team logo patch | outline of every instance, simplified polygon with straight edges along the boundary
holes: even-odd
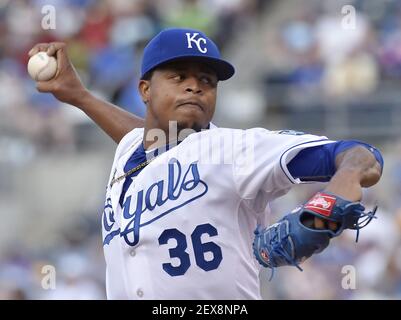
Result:
[[[281,130],[277,131],[278,134],[291,135],[299,136],[301,135],[305,135],[305,133],[300,131],[290,130]]]
[[[305,209],[308,209],[312,211],[328,217],[332,214],[331,213],[336,201],[336,198],[332,196],[325,194],[321,193],[317,193],[305,206]]]

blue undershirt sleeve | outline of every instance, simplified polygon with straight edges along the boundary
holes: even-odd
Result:
[[[383,171],[384,162],[381,153],[377,149],[370,145],[359,141],[351,140],[342,140],[336,142],[308,148],[302,150],[291,160],[287,166],[288,170],[294,178],[298,178],[302,181],[310,181],[325,182],[329,181],[336,171],[335,164],[336,155],[346,150],[359,145],[365,147],[373,153],[376,159],[380,164]]]

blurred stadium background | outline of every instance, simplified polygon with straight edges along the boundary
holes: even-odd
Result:
[[[168,26],[187,26],[202,29],[222,47],[224,56],[236,66],[237,74],[230,82],[220,84],[216,125],[245,128],[259,126],[273,130],[292,129],[329,136],[334,139],[360,139],[378,146],[385,155],[385,170],[382,182],[365,193],[364,202],[368,207],[379,202],[379,218],[361,233],[360,242],[355,246],[355,234],[349,231],[334,241],[325,252],[305,263],[303,274],[294,268],[284,268],[277,271],[272,281],[268,283],[269,272],[262,272],[262,295],[267,299],[400,299],[401,293],[401,0],[326,1],[310,0],[203,0],[199,1],[133,0],[31,0],[0,0],[0,299],[105,299],[104,279],[105,265],[102,252],[100,221],[105,187],[116,145],[78,110],[58,102],[50,95],[37,93],[26,71],[27,53],[36,42],[67,41],[70,56],[85,83],[93,92],[134,113],[143,116],[145,109],[137,94],[136,85],[143,44],[162,28]],[[316,185],[294,189],[288,196],[273,203],[272,221],[304,200],[321,186]],[[352,4],[356,9],[357,22],[354,31],[341,28],[342,15],[341,9],[344,4]],[[45,4],[56,7],[56,30],[41,30],[42,8]],[[44,290],[41,286],[43,265],[54,265],[57,273],[56,290]],[[356,290],[344,290],[341,285],[344,265],[353,265],[356,271]]]

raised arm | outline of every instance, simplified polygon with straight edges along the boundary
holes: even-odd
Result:
[[[124,135],[133,129],[144,126],[144,120],[108,102],[95,97],[82,83],[74,67],[67,56],[65,43],[57,42],[51,43],[41,43],[34,46],[29,53],[29,57],[40,51],[46,51],[49,56],[56,56],[57,59],[58,69],[55,77],[48,81],[37,81],[37,87],[38,91],[52,93],[59,101],[70,104],[78,108],[88,115],[99,127],[117,143],[121,140]]]

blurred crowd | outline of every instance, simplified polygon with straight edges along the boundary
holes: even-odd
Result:
[[[390,131],[392,136],[398,136],[400,123],[394,115],[398,115],[401,98],[399,91],[401,85],[400,30],[401,2],[397,0],[376,1],[372,0],[339,0],[329,1],[301,0],[295,5],[288,1],[282,10],[272,14],[260,38],[264,50],[258,65],[259,79],[262,83],[260,90],[264,101],[263,108],[265,117],[276,113],[282,117],[288,116],[286,123],[293,129],[330,131],[331,136],[337,129],[345,135],[361,138],[369,135],[367,126],[376,126],[376,137],[384,138]],[[290,9],[296,6],[296,10]]]
[[[69,56],[87,87],[100,96],[142,117],[145,113],[145,108],[137,92],[137,83],[140,64],[140,57],[144,44],[163,28],[173,26],[187,26],[203,30],[215,40],[223,48],[231,39],[236,30],[242,26],[243,22],[255,16],[264,1],[224,0],[199,1],[195,0],[178,1],[150,0],[15,0],[11,1],[3,0],[0,4],[0,97],[0,110],[2,130],[24,135],[40,150],[57,149],[63,151],[73,149],[75,141],[73,125],[85,121],[82,117],[68,113],[62,107],[50,94],[39,94],[35,89],[35,83],[27,77],[26,66],[29,57],[27,53],[34,44],[43,42],[62,41],[67,43]],[[56,20],[49,20],[54,12]]]
[[[94,214],[92,219],[77,218],[74,223],[65,227],[60,233],[58,239],[45,250],[39,247],[28,250],[21,239],[21,243],[15,243],[6,250],[0,257],[0,299],[34,299],[105,299],[105,265],[98,225],[100,220],[95,218],[99,216]]]
[[[201,29],[217,42],[227,57],[243,52],[244,58],[237,61],[247,67],[257,69],[247,86],[256,88],[265,101],[266,125],[277,125],[267,120],[276,113],[281,115],[280,124],[299,126],[291,129],[304,129],[308,124],[297,110],[305,113],[308,108],[317,111],[344,105],[361,106],[374,102],[377,110],[385,110],[389,104],[398,107],[401,102],[398,88],[401,84],[401,0],[377,1],[373,0],[337,1],[301,0],[295,5],[294,1],[247,0],[0,0],[0,214],[2,221],[6,221],[14,208],[6,203],[11,196],[22,192],[14,178],[23,167],[31,167],[48,154],[66,155],[78,158],[92,148],[101,149],[103,136],[93,146],[89,142],[94,127],[83,114],[57,101],[49,94],[39,94],[26,72],[27,52],[36,43],[54,41],[68,42],[68,54],[86,86],[96,94],[140,116],[144,116],[146,110],[136,90],[142,50],[147,41],[163,28],[171,26],[191,27]],[[381,185],[367,191],[363,202],[369,209],[379,202],[378,218],[361,232],[359,243],[355,245],[355,233],[350,231],[333,241],[325,252],[306,262],[302,273],[294,268],[277,269],[272,281],[268,281],[269,271],[262,271],[262,295],[268,299],[319,299],[401,298],[401,145],[394,146],[395,140],[400,140],[400,131],[395,139],[392,131],[375,132],[372,126],[370,136],[384,153],[385,170]],[[101,241],[99,206],[86,208],[94,216],[75,214],[76,218],[61,229],[59,234],[45,247],[35,246],[35,239],[28,238],[33,243],[10,242],[5,250],[0,250],[0,299],[105,299],[105,267]],[[271,223],[303,201],[322,186],[316,185],[297,188],[284,198],[273,202]],[[388,130],[397,116],[381,117],[360,113],[349,118],[351,129],[365,118],[376,124],[382,121]],[[346,274],[342,272],[344,266],[354,266],[356,271],[355,289],[344,289],[342,283]],[[41,27],[49,5],[56,9],[56,29],[45,30]],[[55,290],[46,287],[46,266],[53,266],[56,273]],[[352,21],[352,10],[340,11],[342,4],[352,4],[356,10],[356,25]],[[247,51],[258,51],[258,59],[249,58]],[[112,150],[106,148],[103,156],[112,159]],[[21,212],[30,207],[20,198]],[[240,101],[250,107],[253,99]],[[62,191],[56,195],[49,192],[49,197],[62,197]],[[235,80],[242,86],[241,75],[237,75]],[[38,189],[46,183],[38,180]],[[51,179],[37,174],[37,179]],[[243,90],[242,100],[248,98]],[[90,170],[99,170],[94,165]]]
[[[395,87],[400,85],[401,79],[401,58],[400,54],[401,42],[400,20],[401,14],[401,2],[396,0],[378,1],[371,0],[333,1],[326,1],[304,0],[299,3],[298,10],[288,10],[284,12],[272,27],[266,30],[265,47],[266,64],[267,68],[265,79],[268,90],[270,84],[280,84],[294,87],[310,94],[323,94],[328,97],[334,98],[359,96],[371,93],[386,85],[391,84]]]

